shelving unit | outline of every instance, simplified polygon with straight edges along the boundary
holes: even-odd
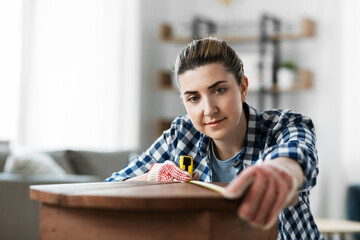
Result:
[[[296,40],[313,37],[315,36],[315,23],[312,19],[305,18],[301,20],[301,26],[299,32],[295,33],[281,34],[275,34],[269,37],[272,40]],[[188,43],[193,40],[191,37],[187,37],[179,36],[174,35],[171,25],[167,23],[162,23],[161,28],[160,37],[162,41],[167,42],[178,44],[184,44]],[[217,37],[229,43],[238,43],[255,42],[260,40],[259,36],[250,36],[228,35],[222,35]]]
[[[172,120],[166,119],[161,119],[161,117],[158,121],[157,125],[159,126],[157,126],[158,130],[158,135],[161,135],[163,131],[169,128],[171,124]]]
[[[290,88],[283,90],[281,88],[280,90],[278,86],[274,85],[270,88],[266,90],[266,92],[273,93],[278,93],[293,92],[297,92],[310,89],[313,85],[313,73],[308,70],[304,69],[300,69],[299,71],[298,69],[298,81],[293,84]]]
[[[175,87],[172,81],[171,74],[169,71],[164,70],[160,70],[158,73],[158,85],[161,90],[176,90],[176,85]]]
[[[291,87],[285,90],[280,89],[277,85],[273,86],[268,89],[266,89],[265,93],[271,93],[292,92],[297,92],[305,90],[312,89],[311,88],[313,84],[313,75],[311,71],[304,69],[299,69],[298,72],[298,81],[294,83]],[[158,85],[161,90],[163,90],[178,91],[177,86],[174,86],[171,76],[171,75],[172,74],[165,70],[160,70],[158,74]],[[258,92],[258,90],[249,90],[250,93],[254,93]]]
[[[275,84],[271,87],[266,89],[250,90],[249,93],[272,94],[275,98],[282,93],[287,93],[298,92],[310,89],[313,84],[313,74],[309,70],[300,68],[296,71],[297,75],[297,81],[289,88],[285,89],[281,89]],[[286,40],[289,41],[299,41],[303,39],[315,37],[316,25],[314,21],[308,18],[305,18],[300,20],[300,25],[295,32],[279,33],[267,35],[267,41],[273,42]],[[194,39],[189,36],[181,36],[176,34],[171,25],[167,23],[163,23],[160,27],[160,41],[172,44],[179,44],[186,45]],[[261,35],[237,35],[215,35],[220,39],[224,40],[230,44],[247,43],[259,43],[264,40]],[[166,70],[159,70],[158,75],[158,85],[160,90],[177,91],[177,86],[174,86],[170,72]],[[166,129],[170,126],[171,121],[166,119],[159,119],[158,125],[159,133]]]

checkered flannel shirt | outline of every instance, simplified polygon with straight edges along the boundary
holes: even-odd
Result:
[[[323,237],[315,224],[314,219],[310,211],[309,195],[309,191],[316,183],[316,178],[318,174],[318,165],[317,152],[315,148],[315,137],[314,126],[311,119],[300,114],[295,113],[290,110],[272,110],[266,111],[260,114],[252,107],[244,102],[244,108],[248,115],[248,125],[246,137],[242,151],[237,154],[234,166],[238,174],[247,167],[254,164],[260,159],[265,161],[280,157],[288,157],[298,162],[302,167],[304,174],[304,180],[299,189],[298,204],[292,207],[285,208],[279,215],[278,228],[279,235],[278,239],[305,239],[323,239]],[[153,163],[162,163],[167,160],[171,160],[178,164],[180,155],[189,155],[193,157],[194,161],[194,170],[200,175],[200,181],[208,182],[212,182],[212,171],[210,161],[210,151],[209,151],[211,139],[197,130],[192,123],[188,115],[181,115],[172,122],[170,129],[166,130],[153,144],[147,151],[136,157],[124,168],[118,172],[114,172],[110,177],[104,181],[109,182],[120,181],[147,173]]]

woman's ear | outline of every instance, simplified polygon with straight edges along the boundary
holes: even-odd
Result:
[[[243,102],[247,101],[246,100],[247,95],[248,91],[248,78],[245,76],[243,76],[241,80],[240,88],[241,94],[242,103]]]

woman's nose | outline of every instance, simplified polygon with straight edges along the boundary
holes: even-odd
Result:
[[[217,112],[217,108],[216,104],[214,100],[210,98],[206,98],[204,101],[204,115],[207,116],[212,116],[213,114]]]

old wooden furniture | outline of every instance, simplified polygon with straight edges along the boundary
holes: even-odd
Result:
[[[353,221],[341,219],[334,219],[320,218],[316,218],[315,221],[319,229],[323,234],[324,235],[326,240],[335,239],[335,238],[337,234],[340,238],[342,240],[346,238],[345,236],[348,235],[357,233],[358,235],[360,232],[360,222]]]
[[[204,239],[277,239],[277,227],[265,231],[253,228],[238,218],[236,212],[238,201],[224,199],[220,194],[202,187],[188,183],[125,182],[119,183],[90,183],[42,185],[31,186],[30,191],[31,198],[42,203],[41,212],[40,235],[42,239],[195,239],[199,240]]]

